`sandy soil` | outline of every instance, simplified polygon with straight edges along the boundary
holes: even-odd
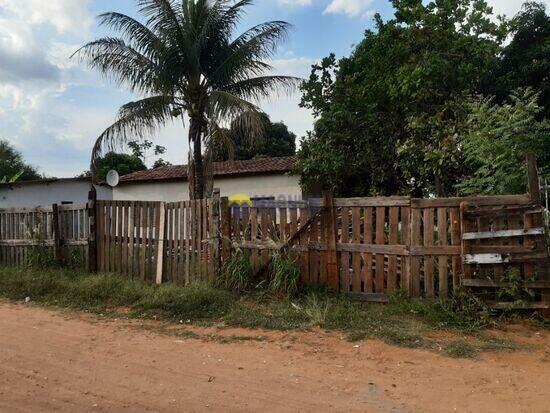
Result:
[[[233,330],[193,329],[200,334],[266,336],[266,341],[238,341],[227,344],[216,340],[183,339],[153,331],[160,323],[143,326],[136,321],[103,319],[87,315],[49,310],[31,306],[0,304],[0,412],[195,412],[199,411],[228,412],[297,412],[330,411],[355,412],[550,412],[550,334],[517,326],[506,334],[532,346],[529,351],[484,354],[479,360],[454,360],[430,352],[397,348],[375,341],[349,343],[336,334],[319,331],[303,333],[288,333]]]

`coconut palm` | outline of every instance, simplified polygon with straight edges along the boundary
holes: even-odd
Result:
[[[203,148],[208,148],[209,143],[227,140],[223,125],[238,121],[251,137],[261,134],[262,122],[257,102],[274,92],[294,90],[300,79],[287,76],[269,75],[273,68],[265,61],[273,56],[278,46],[287,36],[290,26],[284,21],[274,21],[258,24],[236,37],[234,33],[246,7],[252,4],[251,0],[136,0],[143,22],[123,14],[111,12],[99,16],[100,24],[120,33],[120,37],[104,37],[86,44],[75,53],[92,68],[97,69],[120,85],[128,87],[132,91],[143,98],[120,107],[116,121],[99,136],[92,152],[92,171],[98,157],[106,150],[138,138],[144,139],[172,120],[188,118],[190,197],[196,199],[205,196],[205,162],[203,158]]]

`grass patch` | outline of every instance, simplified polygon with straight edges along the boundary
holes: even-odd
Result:
[[[28,269],[0,268],[0,298],[22,301],[28,296],[32,302],[107,314],[121,307],[128,309],[128,316],[212,325],[219,324],[227,326],[284,330],[302,330],[314,327],[340,331],[351,341],[377,339],[402,347],[430,349],[452,357],[473,357],[481,351],[512,351],[521,348],[515,343],[482,332],[488,327],[495,327],[495,323],[482,308],[464,298],[457,298],[465,302],[461,306],[457,301],[443,303],[412,300],[406,300],[398,296],[392,298],[389,304],[385,305],[355,301],[344,296],[319,290],[312,290],[296,297],[276,295],[265,291],[242,295],[205,284],[194,284],[187,286],[165,285],[157,286],[110,275],[93,275],[61,269],[32,270]],[[436,340],[430,337],[437,331],[449,331],[468,336],[469,340]],[[201,339],[232,342],[256,339],[248,336],[201,336]],[[173,329],[176,334],[181,334],[183,338],[196,338],[195,333],[185,330]]]

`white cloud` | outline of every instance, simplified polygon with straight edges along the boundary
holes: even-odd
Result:
[[[513,17],[520,9],[525,0],[488,0],[488,4],[492,7],[495,14],[498,15],[505,15],[509,18]],[[550,7],[550,0],[537,0],[543,3]]]
[[[0,9],[4,9],[10,12],[24,21],[33,25],[38,24],[52,24],[60,33],[67,32],[71,32],[79,34],[88,33],[93,22],[89,12],[89,7],[91,0],[0,0]]]
[[[374,0],[332,0],[329,4],[324,11],[324,14],[344,14],[350,17],[367,16],[372,13],[369,9]]]

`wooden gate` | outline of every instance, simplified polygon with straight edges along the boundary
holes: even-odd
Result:
[[[550,283],[548,254],[544,237],[543,212],[539,205],[489,207],[485,205],[481,207],[464,202],[461,206],[463,270],[462,285],[472,289],[479,294],[495,308],[525,307],[534,308],[547,307],[550,302]]]
[[[41,255],[45,257],[50,256],[52,260],[69,265],[82,268],[88,268],[88,240],[89,230],[87,205],[59,205],[55,204],[51,206],[7,209],[0,210],[0,265],[23,266],[28,264],[32,254],[39,248]]]
[[[213,200],[198,200],[175,203],[130,201],[97,201],[97,258],[99,271],[116,273],[133,278],[159,283],[164,282],[175,282],[186,283],[193,281],[212,279],[215,266],[210,238],[214,237],[214,224]]]

